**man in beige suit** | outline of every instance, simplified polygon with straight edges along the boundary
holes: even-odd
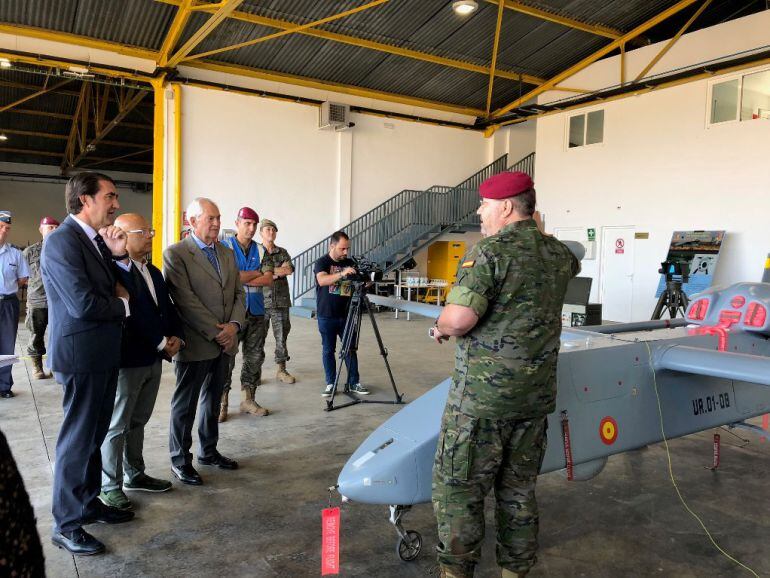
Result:
[[[198,463],[228,469],[237,469],[237,462],[222,455],[217,451],[219,406],[229,366],[229,355],[236,355],[239,329],[245,322],[244,294],[233,252],[217,241],[220,227],[220,213],[216,204],[205,198],[197,198],[187,207],[187,215],[193,230],[186,239],[167,248],[164,254],[164,265],[167,285],[178,310],[184,326],[186,347],[175,356],[176,388],[172,400],[170,435],[170,448],[173,474],[184,484],[201,485],[203,480],[192,465],[192,430],[196,412],[195,405],[197,400],[200,411],[198,431],[199,442]]]

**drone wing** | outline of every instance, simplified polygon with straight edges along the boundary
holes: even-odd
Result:
[[[717,351],[681,345],[674,345],[661,352],[654,361],[655,370],[667,370],[698,375],[715,377],[770,386],[770,358],[762,356],[739,353]]]

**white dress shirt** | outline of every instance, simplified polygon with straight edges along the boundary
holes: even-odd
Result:
[[[73,219],[82,229],[91,241],[100,256],[101,252],[95,240],[95,238],[98,233],[95,229],[75,216],[76,215],[69,214]],[[123,302],[125,307],[126,317],[130,317],[130,309],[128,299],[123,297],[119,297]],[[130,270],[130,264],[127,269],[125,270]]]
[[[157,296],[152,277],[145,261],[138,261],[131,259],[130,262],[135,266],[142,276],[156,305],[158,304]],[[157,351],[162,351],[165,347],[167,343],[167,338],[163,337],[161,342],[157,346]],[[123,263],[118,263],[122,266],[123,266]]]

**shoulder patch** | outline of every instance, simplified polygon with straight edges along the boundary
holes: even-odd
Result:
[[[474,260],[467,260],[462,263],[461,268],[465,269],[466,268],[470,268],[474,266],[476,261]]]

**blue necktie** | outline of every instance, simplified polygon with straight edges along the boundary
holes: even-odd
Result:
[[[203,250],[207,257],[219,276],[221,277],[221,273],[219,267],[218,261],[216,255],[215,249],[212,247],[204,246]]]

